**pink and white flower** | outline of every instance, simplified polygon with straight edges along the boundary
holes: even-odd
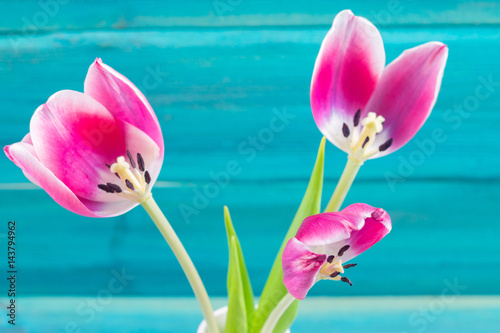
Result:
[[[41,187],[59,204],[72,212],[89,217],[107,217],[123,214],[151,196],[150,190],[158,176],[163,162],[164,146],[161,129],[157,118],[152,108],[144,96],[127,78],[103,63],[99,58],[89,68],[84,85],[84,93],[68,90],[59,91],[53,95],[35,111],[30,123],[30,131],[20,142],[4,147],[4,152],[24,173],[29,180]]]
[[[282,257],[283,274],[283,281],[289,293],[294,297],[301,300],[305,298],[310,288],[319,280],[331,280],[342,281],[353,285],[348,278],[342,275],[346,269],[356,266],[356,264],[345,264],[371,247],[389,233],[392,227],[389,215],[382,209],[373,207],[366,204],[352,204],[340,212],[324,213],[311,216],[304,220],[295,237],[291,238],[285,246]]]
[[[350,10],[344,10],[337,15],[330,30],[324,39],[316,61],[313,73],[310,93],[313,116],[318,127],[325,137],[339,148],[360,161],[380,157],[395,151],[407,143],[423,125],[435,104],[439,92],[448,54],[447,46],[439,42],[431,42],[406,50],[385,68],[385,53],[381,35],[374,25],[364,18],[355,16]]]

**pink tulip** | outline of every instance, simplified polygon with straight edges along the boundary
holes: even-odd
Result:
[[[89,217],[108,217],[123,214],[148,198],[152,187],[158,176],[163,162],[164,148],[162,133],[157,117],[143,94],[125,77],[110,67],[102,63],[101,59],[96,59],[89,69],[84,85],[84,93],[68,90],[59,91],[53,95],[35,111],[30,123],[30,132],[20,142],[4,147],[5,153],[23,172],[30,181],[41,187],[59,204],[72,212]]]
[[[368,249],[389,233],[392,227],[389,215],[382,209],[378,209],[365,204],[352,204],[340,212],[324,213],[308,217],[304,220],[295,237],[291,238],[286,245],[282,256],[283,276],[283,281],[289,293],[297,299],[304,299],[311,287],[319,280],[334,280],[346,282],[352,285],[351,281],[343,274],[345,269],[356,266],[356,264],[344,264]]]
[[[376,27],[364,18],[355,16],[347,9],[337,15],[330,30],[323,41],[314,68],[311,86],[311,106],[316,124],[325,137],[339,148],[360,161],[384,156],[399,149],[411,139],[426,121],[437,99],[448,54],[447,46],[439,42],[430,42],[405,51],[385,68],[385,52],[381,36]]]

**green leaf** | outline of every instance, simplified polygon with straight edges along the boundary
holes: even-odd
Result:
[[[228,289],[228,313],[226,325],[226,332],[247,332],[248,326],[251,322],[254,312],[254,304],[253,293],[250,281],[246,267],[241,247],[232,223],[228,208],[224,206],[224,216],[229,248]]]
[[[230,243],[229,248],[229,267],[227,284],[228,292],[228,309],[226,323],[225,332],[239,332],[246,333],[248,325],[247,315],[245,305],[244,293],[241,278],[239,266],[240,266],[235,236],[231,236],[229,243]]]
[[[320,213],[322,187],[323,187],[324,153],[325,141],[324,136],[320,144],[316,161],[307,189],[297,212],[287,233],[272,267],[271,271],[261,296],[258,308],[254,315],[251,327],[251,332],[258,333],[261,329],[271,312],[279,302],[288,292],[283,283],[283,274],[281,261],[283,249],[290,238],[294,237],[302,222],[306,217]],[[291,326],[298,310],[299,301],[294,301],[285,312],[272,333],[282,333]]]

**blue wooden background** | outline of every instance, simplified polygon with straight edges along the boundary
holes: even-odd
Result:
[[[449,45],[449,58],[438,102],[427,123],[410,143],[393,155],[365,163],[345,203],[364,202],[387,209],[393,220],[393,233],[357,260],[359,266],[348,275],[355,284],[320,283],[309,293],[313,296],[330,296],[329,307],[321,306],[322,299],[305,300],[305,316],[315,303],[324,310],[309,321],[337,322],[329,317],[341,302],[348,321],[339,326],[352,331],[421,332],[424,324],[412,315],[424,308],[432,312],[426,321],[425,332],[463,332],[469,323],[482,321],[475,331],[493,332],[500,307],[500,221],[496,212],[500,198],[500,163],[498,127],[500,122],[500,3],[496,1],[432,1],[428,0],[348,1],[259,1],[241,0],[141,1],[25,0],[1,1],[0,40],[0,146],[19,141],[27,132],[31,115],[51,94],[64,88],[82,91],[86,70],[96,57],[123,73],[143,91],[157,113],[164,134],[166,149],[164,167],[153,193],[191,255],[211,295],[224,298],[227,254],[222,214],[222,205],[228,205],[241,240],[256,295],[261,291],[276,252],[304,192],[321,136],[310,113],[309,88],[313,65],[322,40],[337,12],[346,8],[373,21],[381,30],[389,63],[405,49],[435,39]],[[67,318],[74,317],[80,300],[99,295],[118,270],[135,277],[98,315],[115,324],[92,326],[79,317],[83,331],[127,331],[128,323],[144,321],[146,311],[157,306],[150,297],[165,299],[165,313],[177,306],[176,297],[191,297],[191,290],[159,232],[140,207],[117,218],[93,219],[77,216],[56,205],[45,192],[31,185],[7,158],[2,156],[0,177],[1,245],[5,247],[8,220],[17,220],[18,291],[21,296],[18,329],[34,332],[63,332]],[[326,152],[324,204],[331,194],[346,161],[346,155],[328,143]],[[289,123],[252,153],[248,141],[266,129],[276,113],[289,115]],[[164,317],[160,310],[154,312],[167,326],[152,325],[149,331],[183,331],[173,322],[199,321],[201,316],[193,303],[183,316]],[[213,188],[213,175],[224,171],[229,160],[238,162],[241,168],[219,192],[203,201],[198,194]],[[445,315],[432,309],[433,303],[451,284],[459,284],[460,303],[444,304]],[[149,305],[133,312],[127,304],[128,296]],[[202,200],[195,213],[187,218],[181,214],[182,207],[194,207],[194,200]],[[386,304],[384,316],[369,311],[369,304]],[[308,319],[303,317],[293,332],[308,332]],[[403,302],[408,310],[391,322],[391,311],[397,311]],[[444,140],[432,142],[432,134],[436,129],[444,133]],[[336,296],[364,296],[350,302]],[[471,321],[464,320],[462,311],[472,312]],[[353,316],[357,313],[365,316],[361,324]],[[7,289],[2,277],[0,296]]]

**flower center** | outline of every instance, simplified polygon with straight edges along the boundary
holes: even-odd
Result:
[[[333,255],[328,256],[326,261],[321,268],[319,274],[319,279],[326,279],[338,281],[342,281],[348,283],[352,286],[352,282],[348,278],[344,276],[340,276],[340,274],[343,274],[345,269],[347,269],[355,266],[358,264],[350,264],[342,265],[342,260],[340,259],[345,252],[350,248],[350,245],[344,245],[338,252],[337,256]]]
[[[362,129],[360,131],[358,127],[360,120],[361,110],[359,109],[356,113],[353,120],[354,129],[351,136],[351,131],[349,127],[346,123],[343,124],[342,131],[344,136],[347,140],[350,148],[350,155],[361,161],[365,160],[377,153],[388,149],[392,144],[392,138],[388,140],[383,144],[376,148],[371,147],[375,140],[376,135],[383,131],[383,123],[385,122],[385,118],[379,115],[377,116],[375,112],[368,112],[367,116],[361,120]]]
[[[138,202],[142,202],[149,198],[151,195],[150,187],[151,177],[149,173],[145,168],[145,163],[141,154],[137,152],[137,164],[128,150],[127,152],[127,156],[130,163],[126,162],[125,157],[121,156],[117,158],[117,162],[111,165],[107,165],[112,173],[114,173],[122,182],[124,189],[123,189],[118,185],[113,183],[99,184],[98,188],[108,193],[113,193],[125,198]]]

